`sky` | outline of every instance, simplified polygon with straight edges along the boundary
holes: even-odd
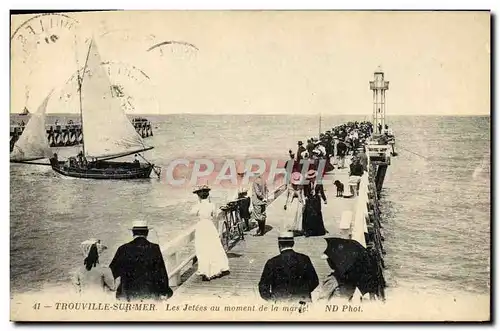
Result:
[[[85,61],[86,39],[93,36],[99,48],[103,62],[109,62],[110,80],[121,86],[133,106],[125,108],[128,113],[145,114],[198,113],[213,114],[321,114],[325,116],[341,114],[371,115],[373,98],[368,84],[379,65],[390,83],[387,93],[387,115],[490,115],[490,12],[374,12],[294,11],[210,11],[173,12],[165,11],[124,11],[118,12],[68,13],[70,24],[56,20],[35,18],[22,25],[34,15],[11,17],[11,112],[18,113],[26,106],[31,111],[36,110],[50,90],[54,89],[54,96],[49,103],[48,113],[75,113],[79,112],[74,80],[68,84],[69,79]],[[179,41],[149,50],[152,46],[165,41]],[[54,42],[50,36],[58,36]]]

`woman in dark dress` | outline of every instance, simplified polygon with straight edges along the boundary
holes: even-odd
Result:
[[[326,234],[327,232],[324,226],[323,218],[321,208],[321,199],[327,204],[326,196],[324,192],[323,185],[316,183],[316,178],[317,172],[314,170],[310,170],[307,174],[306,179],[310,182],[303,187],[305,199],[306,200],[302,220],[302,228],[303,232],[306,237],[313,236],[321,236]]]

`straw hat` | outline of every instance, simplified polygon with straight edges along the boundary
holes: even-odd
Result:
[[[83,256],[86,257],[87,257],[89,253],[92,246],[93,245],[95,244],[97,248],[99,256],[105,249],[106,251],[107,247],[108,246],[103,245],[100,241],[99,239],[92,239],[94,238],[84,241],[80,244]]]
[[[148,224],[146,220],[137,220],[133,222],[132,226],[133,227],[129,229],[132,230],[148,230],[152,228],[148,227]]]
[[[302,174],[299,172],[293,172],[291,176],[291,184],[296,185],[300,185],[302,181]]]
[[[317,172],[316,170],[312,170],[312,169],[308,171],[306,175],[306,179],[311,179],[316,177],[317,176]]]
[[[199,192],[205,191],[209,191],[212,189],[207,185],[203,185],[196,187],[193,191],[194,195],[195,194]]]
[[[286,232],[281,232],[278,237],[278,241],[284,242],[285,241],[294,241],[294,237],[293,233],[289,231],[284,231]]]

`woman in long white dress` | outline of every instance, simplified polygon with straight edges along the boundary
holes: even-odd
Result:
[[[290,184],[288,185],[287,196],[284,207],[285,210],[287,210],[287,216],[284,220],[283,231],[290,231],[299,236],[302,232],[302,217],[304,200],[302,188],[302,175],[298,172],[294,172],[291,176]]]
[[[198,264],[198,273],[205,282],[229,274],[229,261],[220,239],[219,232],[214,224],[216,213],[215,205],[209,201],[209,195],[210,187],[203,185],[192,192],[198,195],[199,201],[193,208],[192,213],[200,217],[195,230],[195,247]]]

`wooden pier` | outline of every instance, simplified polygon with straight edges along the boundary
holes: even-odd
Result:
[[[164,247],[163,252],[169,274],[170,283],[175,289],[174,298],[182,301],[186,298],[199,296],[230,299],[259,297],[258,285],[262,271],[267,260],[279,254],[277,239],[285,220],[293,217],[293,211],[283,209],[286,194],[280,194],[267,209],[266,235],[257,238],[249,234],[245,235],[244,240],[238,240],[228,253],[230,268],[230,275],[204,283],[200,277],[195,275],[196,264],[193,264],[194,250],[182,257],[182,253],[194,240],[194,227],[188,229]],[[344,183],[346,192],[349,192],[348,179],[349,160],[344,169],[336,169],[325,176],[323,182],[328,203],[322,205],[323,219],[328,233],[321,237],[296,237],[294,250],[306,254],[311,258],[321,283],[332,271],[325,260],[320,259],[326,247],[325,237],[351,238],[359,242],[377,257],[381,271],[385,266],[382,255],[386,254],[382,244],[383,238],[381,231],[380,213],[378,199],[379,185],[384,179],[385,171],[379,171],[390,163],[390,145],[366,145],[369,161],[369,171],[362,176],[359,195],[348,198],[336,196],[336,189],[332,182],[337,179]],[[380,288],[382,298],[385,290]]]
[[[58,147],[75,146],[81,144],[83,141],[83,135],[80,124],[67,124],[65,125],[47,125],[46,128],[47,137],[50,147]],[[143,138],[153,136],[153,132],[151,123],[149,120],[132,118],[132,123],[138,134]],[[12,152],[15,143],[21,136],[26,126],[14,125],[10,125],[10,151]]]

